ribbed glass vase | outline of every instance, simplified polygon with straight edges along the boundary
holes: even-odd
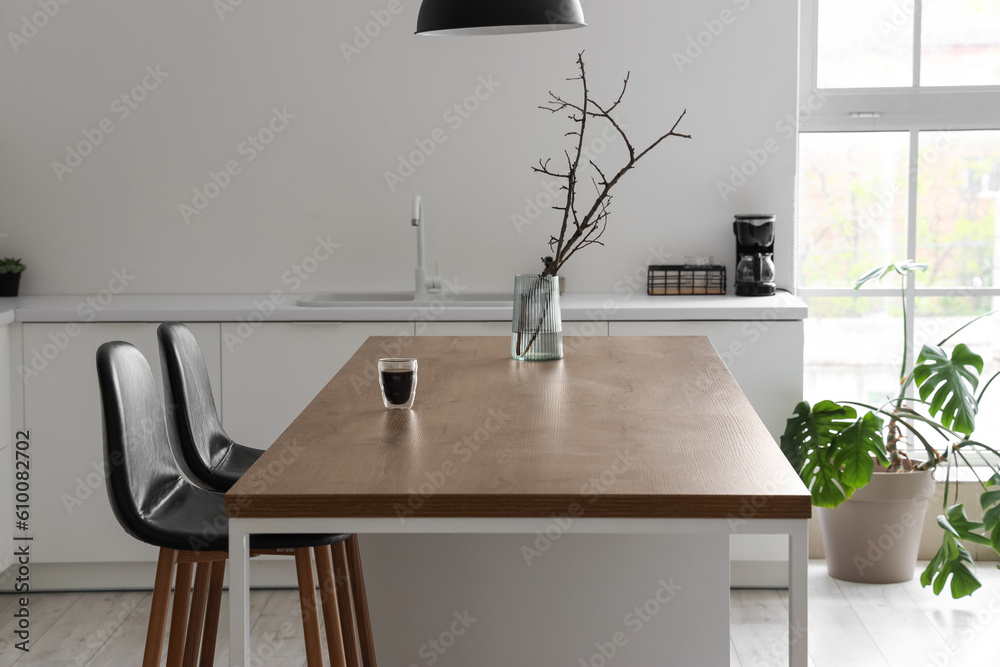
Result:
[[[535,274],[517,274],[514,281],[511,353],[513,359],[524,361],[536,361],[563,359],[562,326],[559,297],[558,278],[554,276],[541,277]]]

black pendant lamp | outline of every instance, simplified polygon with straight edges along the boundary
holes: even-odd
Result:
[[[586,23],[579,0],[423,0],[418,16],[416,33],[428,35],[482,35],[539,32],[584,27]]]

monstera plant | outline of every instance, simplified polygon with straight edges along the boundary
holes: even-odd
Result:
[[[909,260],[877,267],[855,281],[855,289],[895,273],[902,281],[904,342],[898,394],[879,405],[847,400],[798,403],[781,439],[781,449],[812,494],[813,505],[822,508],[837,508],[872,481],[874,473],[899,473],[943,469],[945,482],[943,512],[936,520],[943,532],[941,547],[921,575],[921,583],[939,594],[950,578],[952,597],[965,597],[980,587],[973,560],[966,543],[984,544],[1000,554],[1000,469],[985,453],[1000,455],[994,447],[973,438],[983,394],[1000,372],[980,387],[983,359],[963,344],[945,347],[958,332],[990,313],[976,317],[935,345],[923,345],[912,368],[908,368],[906,291],[907,275],[927,267]],[[959,464],[972,469],[981,486],[982,521],[970,520],[963,504],[948,505],[949,492]]]

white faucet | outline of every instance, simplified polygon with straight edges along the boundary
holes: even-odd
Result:
[[[417,266],[415,270],[415,291],[417,295],[426,295],[429,289],[441,289],[442,283],[440,276],[428,276],[425,261],[425,243],[423,214],[422,209],[422,200],[420,195],[416,195],[414,199],[413,210],[411,221],[412,226],[417,227]]]

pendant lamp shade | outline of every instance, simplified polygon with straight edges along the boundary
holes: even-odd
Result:
[[[418,16],[416,33],[431,35],[478,35],[541,32],[582,27],[586,25],[579,0],[423,0]]]

